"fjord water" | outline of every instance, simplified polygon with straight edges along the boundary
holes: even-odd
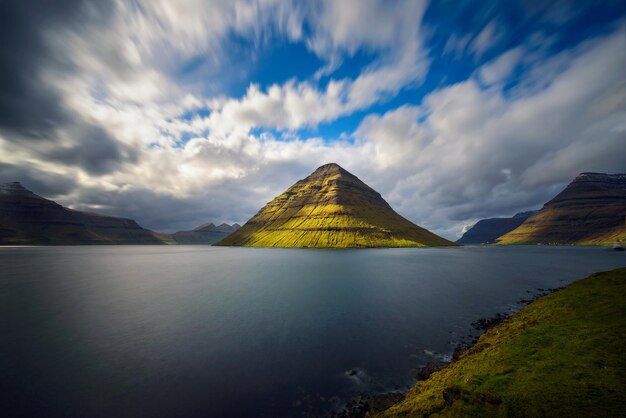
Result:
[[[626,265],[626,255],[601,248],[565,247],[473,247],[455,248],[344,250],[266,249],[190,246],[0,247],[0,390],[5,410],[40,416],[296,416],[324,412],[361,393],[380,392],[412,385],[414,370],[435,356],[452,352],[453,342],[469,331],[471,321],[515,308],[517,302],[539,288],[559,287],[594,272]],[[346,372],[351,369],[359,370],[353,377]]]

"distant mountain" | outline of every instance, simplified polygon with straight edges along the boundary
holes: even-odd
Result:
[[[466,232],[463,235],[460,239],[455,242],[460,244],[488,244],[495,243],[497,238],[513,230],[519,226],[530,216],[537,211],[528,211],[519,213],[510,218],[490,218],[481,220]]]
[[[241,227],[239,224],[235,224],[231,225],[224,223],[218,226],[217,226],[212,223],[206,223],[190,231],[179,231],[171,235],[172,239],[178,244],[212,244],[226,237]]]
[[[272,247],[411,247],[456,245],[416,225],[396,213],[380,195],[356,177],[335,163],[321,166],[305,179],[299,181],[266,205],[241,228],[215,245]]]
[[[544,205],[542,209],[529,218],[516,229],[498,238],[498,244],[530,244],[539,243],[607,245],[625,237],[626,197],[626,174],[583,173],[578,176],[561,192],[555,197]]]
[[[72,210],[35,194],[17,182],[0,184],[0,245],[23,244],[41,245],[54,244],[161,244],[168,240],[165,236],[140,227],[134,220]]]

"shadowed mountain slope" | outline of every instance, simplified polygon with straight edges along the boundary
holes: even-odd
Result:
[[[237,224],[229,225],[225,223],[217,226],[212,223],[204,224],[190,231],[179,231],[171,235],[172,239],[179,244],[212,244],[226,237],[241,227]]]
[[[514,230],[498,238],[498,244],[530,244],[539,243],[550,244],[554,243],[563,244],[590,244],[595,245],[610,244],[619,239],[624,239],[625,233],[626,201],[626,174],[582,173],[573,180],[561,193],[545,204],[543,208]]]
[[[414,224],[396,213],[380,195],[356,177],[336,164],[332,163],[320,167],[305,179],[299,181],[266,205],[241,228],[215,245],[274,247],[335,247],[339,248],[356,247],[410,247],[454,245],[455,244]]]
[[[41,197],[23,187],[19,182],[0,184],[0,245],[25,245],[98,244],[163,244],[168,238],[141,227],[134,220],[72,210],[64,207],[50,200]]]
[[[480,220],[471,228],[458,240],[456,242],[460,244],[488,244],[495,243],[497,238],[513,230],[522,224],[525,220],[537,211],[531,211],[519,213],[510,218],[492,218]]]

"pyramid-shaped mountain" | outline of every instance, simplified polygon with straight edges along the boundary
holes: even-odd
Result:
[[[414,224],[396,213],[380,195],[356,177],[336,164],[332,163],[321,166],[305,179],[299,181],[266,205],[242,227],[216,244],[226,246],[344,248],[354,247],[414,247],[455,245],[425,229]]]

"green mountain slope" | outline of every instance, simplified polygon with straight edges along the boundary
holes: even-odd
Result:
[[[550,201],[539,211],[514,230],[498,238],[497,242],[501,244],[533,244],[537,243],[550,244],[570,244],[609,245],[619,239],[625,239],[626,195],[626,174],[581,173],[560,193]]]
[[[453,243],[414,224],[396,213],[380,195],[356,177],[336,164],[332,163],[320,167],[305,179],[299,181],[283,193],[271,201],[238,230],[215,245],[274,247],[329,247],[336,248],[359,247],[410,247],[454,245]]]
[[[450,417],[617,417],[626,415],[626,358],[623,354],[626,338],[626,267],[609,272],[595,274],[572,284],[564,289],[539,299],[508,319],[487,331],[474,346],[461,355],[460,359],[441,371],[433,373],[428,380],[420,382],[410,390],[405,400],[375,416],[394,417],[416,417],[427,416]]]

